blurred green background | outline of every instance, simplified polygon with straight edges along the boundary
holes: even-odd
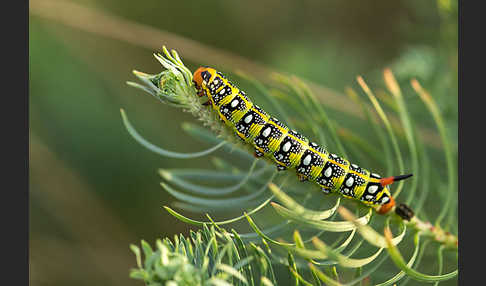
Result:
[[[345,87],[350,86],[358,90],[355,78],[361,74],[372,88],[383,89],[382,70],[389,66],[403,87],[405,99],[416,119],[425,130],[434,130],[434,125],[419,99],[411,90],[409,80],[416,77],[437,101],[445,118],[452,142],[457,146],[457,3],[446,0],[356,1],[183,1],[149,0],[140,2],[107,0],[92,1],[31,0],[29,21],[30,87],[29,113],[30,133],[30,277],[32,285],[141,285],[128,277],[129,269],[135,266],[135,259],[127,246],[144,238],[152,244],[156,238],[187,232],[190,226],[177,221],[162,209],[162,205],[168,205],[175,200],[160,188],[157,168],[196,167],[208,166],[207,159],[172,160],[150,153],[131,138],[123,127],[119,109],[124,108],[135,127],[148,140],[167,149],[182,152],[200,151],[209,145],[194,140],[181,130],[181,122],[198,123],[195,119],[177,109],[160,104],[156,100],[125,84],[127,80],[135,80],[131,72],[135,69],[150,73],[159,73],[163,68],[151,55],[164,45],[177,50],[189,68],[193,69],[203,64],[216,66],[231,74],[237,67],[250,74],[251,68],[234,66],[242,57],[251,63],[284,73],[293,74],[333,91],[351,103],[343,94]],[[326,102],[330,115],[351,128],[360,120],[353,114],[344,112],[332,102]],[[437,134],[425,134],[430,136],[429,144],[437,150]],[[160,32],[161,38],[150,37],[154,31]],[[252,90],[242,82],[241,89]]]

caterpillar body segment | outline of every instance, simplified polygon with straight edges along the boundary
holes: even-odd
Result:
[[[271,116],[255,104],[240,90],[219,72],[209,67],[200,67],[195,72],[193,77],[199,96],[207,96],[208,100],[204,105],[210,105],[218,114],[222,121],[234,130],[235,134],[241,139],[255,148],[255,156],[260,157],[266,156],[276,163],[279,170],[295,169],[300,180],[308,180],[317,183],[324,193],[337,192],[345,197],[358,200],[367,205],[374,207],[378,213],[384,214],[395,208],[395,202],[387,186],[395,181],[403,179],[411,175],[383,178],[378,175],[356,165],[343,158],[329,152],[324,148],[315,143],[311,142],[304,136],[295,131],[290,129],[277,119]]]

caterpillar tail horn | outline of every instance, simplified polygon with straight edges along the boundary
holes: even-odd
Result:
[[[414,175],[412,174],[406,174],[404,175],[394,176],[381,179],[380,182],[383,187],[384,187],[398,181],[406,179]]]

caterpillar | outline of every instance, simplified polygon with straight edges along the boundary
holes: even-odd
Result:
[[[397,214],[406,219],[410,219],[413,214],[406,205],[401,204],[397,208],[388,187],[391,183],[413,176],[410,174],[383,178],[379,175],[371,172],[335,154],[329,152],[324,148],[313,142],[297,132],[288,128],[282,122],[266,113],[263,109],[256,105],[247,97],[245,93],[228,80],[223,74],[210,67],[200,67],[193,73],[193,80],[199,97],[207,96],[208,100],[203,105],[212,107],[222,121],[233,130],[238,137],[255,148],[255,157],[267,157],[275,162],[279,171],[295,169],[299,180],[313,182],[320,186],[321,190],[325,193],[337,192],[347,198],[354,199],[374,208],[380,214],[386,214],[395,209]]]

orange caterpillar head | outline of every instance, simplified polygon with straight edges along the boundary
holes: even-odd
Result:
[[[209,68],[205,67],[200,67],[194,72],[193,77],[193,81],[195,84],[197,90],[199,91],[201,89],[204,79],[203,81],[202,73],[206,71],[208,71]]]
[[[203,87],[204,86],[208,83],[211,78],[216,72],[216,70],[212,68],[208,67],[200,67],[194,72],[193,77],[193,81],[198,92],[198,97],[206,96],[211,97],[210,93],[206,91]],[[206,105],[210,104],[210,99],[212,98],[209,98],[209,100],[202,104]]]

